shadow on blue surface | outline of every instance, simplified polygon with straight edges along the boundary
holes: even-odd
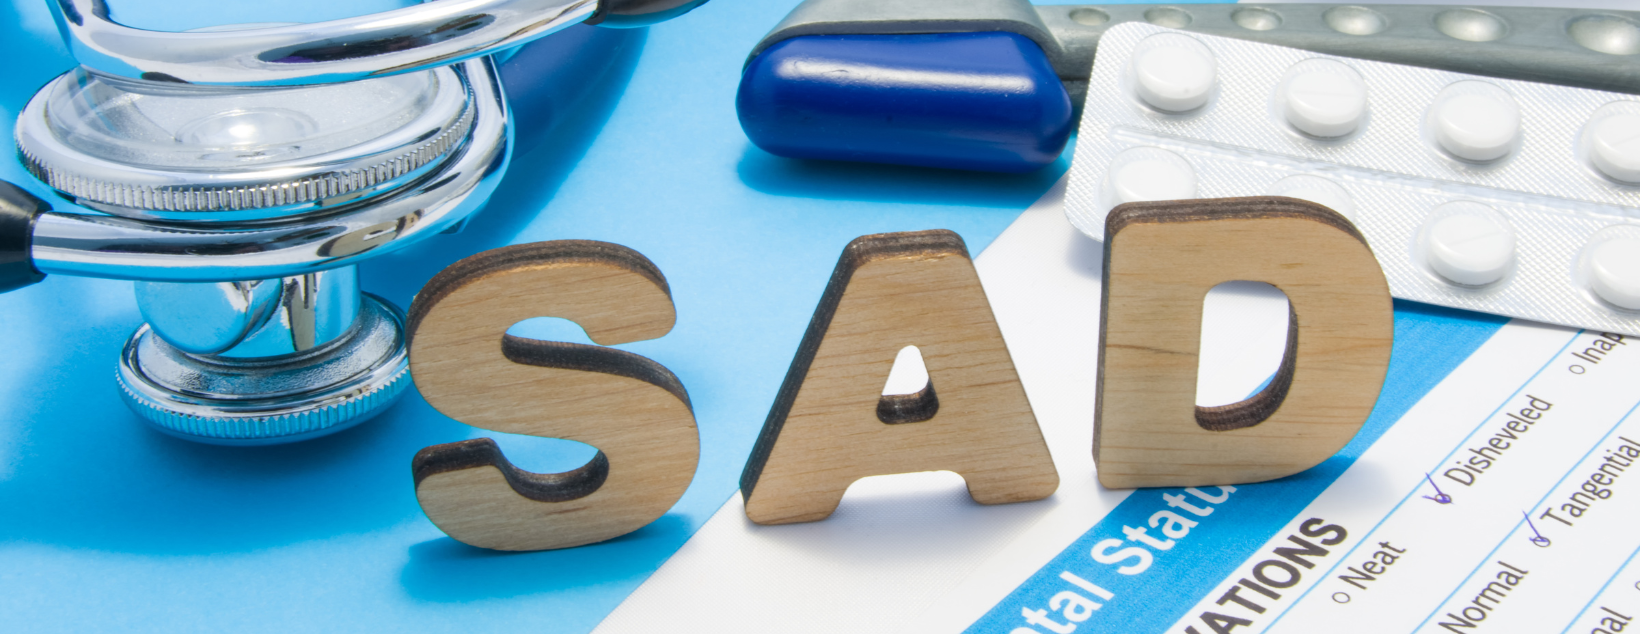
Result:
[[[41,396],[29,420],[59,422],[27,429],[27,449],[15,463],[16,472],[0,485],[0,498],[6,501],[8,520],[0,524],[0,541],[18,540],[100,550],[171,555],[238,552],[350,533],[364,533],[413,518],[416,507],[409,485],[409,457],[422,446],[465,433],[460,425],[425,410],[427,406],[415,397],[368,424],[332,436],[294,445],[246,448],[209,446],[167,437],[144,426],[125,410],[111,390],[113,357],[125,335],[123,330],[84,341],[75,356],[52,367],[66,370],[51,381],[62,393]],[[95,395],[70,393],[94,385]]]
[[[1024,174],[1008,174],[890,165],[804,159],[791,159],[775,156],[748,144],[737,169],[741,180],[748,187],[767,194],[805,198],[855,200],[1023,209],[1040,197],[1068,168],[1070,151],[1044,168]]]
[[[503,598],[564,590],[646,575],[654,569],[688,538],[691,530],[684,518],[670,513],[639,530],[607,542],[557,551],[511,553],[486,550],[466,545],[446,537],[427,541],[409,547],[410,558],[401,575],[401,583],[410,595],[421,600],[440,602],[463,602],[481,599]],[[641,542],[663,542],[666,547],[645,547]]]

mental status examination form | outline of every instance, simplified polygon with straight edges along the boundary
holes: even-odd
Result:
[[[1640,342],[1624,336],[1509,323],[1395,425],[1322,494],[1206,594],[1171,629],[1183,632],[1620,632],[1640,610],[1640,568],[1632,562],[1640,542],[1640,465],[1640,415]]]
[[[1313,472],[1268,484],[1136,493],[1018,586],[968,629],[972,632],[1070,632],[1165,631],[1191,634],[1273,632],[1621,632],[1640,611],[1640,530],[1640,348],[1640,338],[1511,321],[1498,329],[1373,441],[1371,424],[1357,440],[1371,442],[1357,458],[1341,453],[1348,465],[1307,504],[1292,505],[1283,524],[1271,531],[1260,522],[1281,504],[1264,494],[1304,495],[1299,482],[1327,477]],[[1237,511],[1238,498],[1246,499],[1262,518]],[[1268,534],[1247,553],[1247,533]],[[969,579],[972,585],[987,585],[983,575]],[[1186,549],[1205,540],[1213,549]]]

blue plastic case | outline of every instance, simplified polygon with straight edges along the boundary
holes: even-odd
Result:
[[[831,35],[798,37],[775,43],[746,64],[736,100],[741,126],[754,144],[773,154],[787,157],[886,163],[997,172],[1026,172],[1045,166],[1058,158],[1072,129],[1072,103],[1037,43],[1009,32],[898,35]]]

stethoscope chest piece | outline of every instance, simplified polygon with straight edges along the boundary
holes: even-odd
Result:
[[[289,442],[332,433],[368,419],[395,402],[409,383],[402,311],[385,301],[366,293],[346,331],[319,345],[292,353],[261,356],[198,355],[176,347],[150,325],[144,325],[128,341],[120,358],[117,377],[122,397],[138,416],[167,434],[215,444],[264,444]],[[301,331],[282,324],[263,328],[277,337]],[[296,314],[291,303],[279,305],[280,319]]]
[[[55,80],[33,98],[17,122],[16,140],[27,169],[66,199],[106,215],[81,217],[98,226],[222,239],[250,257],[306,245],[260,266],[236,267],[231,254],[193,254],[178,245],[139,244],[135,235],[109,245],[134,259],[119,275],[136,279],[138,305],[147,323],[128,340],[116,374],[122,395],[135,413],[165,433],[215,444],[268,444],[328,434],[367,419],[395,401],[408,383],[403,313],[389,302],[360,292],[353,261],[398,245],[418,224],[458,222],[460,213],[424,214],[426,204],[447,206],[479,189],[488,165],[504,159],[504,105],[496,94],[475,93],[465,74],[490,72],[483,62],[468,62],[469,68],[439,68],[351,82],[280,88],[194,86],[112,77],[77,68]],[[451,181],[438,196],[428,194],[427,181],[435,175]]]
[[[84,213],[31,212],[30,260],[36,272],[132,279],[145,324],[125,343],[116,374],[121,396],[140,418],[167,434],[215,444],[278,444],[333,433],[369,418],[393,403],[409,383],[403,311],[387,301],[360,291],[356,263],[459,226],[496,185],[508,158],[507,108],[489,58],[474,57],[452,64],[346,78],[276,76],[258,86],[200,83],[152,72],[128,76],[82,67],[63,74],[37,93],[20,114],[14,134],[27,170]]]

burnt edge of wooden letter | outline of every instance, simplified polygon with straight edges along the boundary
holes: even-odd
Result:
[[[488,275],[540,264],[584,262],[618,267],[636,273],[652,282],[670,298],[669,286],[659,269],[643,255],[625,246],[605,242],[582,240],[556,240],[503,247],[483,252],[456,262],[431,279],[413,301],[407,320],[406,337],[411,342],[422,320],[437,303],[455,291]],[[504,334],[501,345],[503,355],[513,362],[541,367],[597,372],[645,381],[668,391],[692,410],[692,404],[682,382],[663,365],[640,355],[601,346],[537,340]]]
[[[585,262],[616,266],[638,274],[652,282],[671,299],[669,286],[658,267],[640,253],[623,245],[589,240],[555,240],[502,247],[479,253],[456,262],[435,275],[416,296],[408,312],[406,330],[407,341],[412,340],[420,322],[431,308],[445,297],[462,287],[485,276],[525,266],[555,263]]]
[[[412,470],[415,484],[418,490],[424,479],[433,475],[488,466],[499,470],[513,490],[523,497],[540,502],[566,502],[585,497],[595,492],[606,481],[609,471],[609,462],[601,450],[585,465],[567,472],[551,474],[535,473],[518,469],[506,459],[494,441],[486,437],[458,442],[435,445],[424,448],[417,453],[412,462]]]

